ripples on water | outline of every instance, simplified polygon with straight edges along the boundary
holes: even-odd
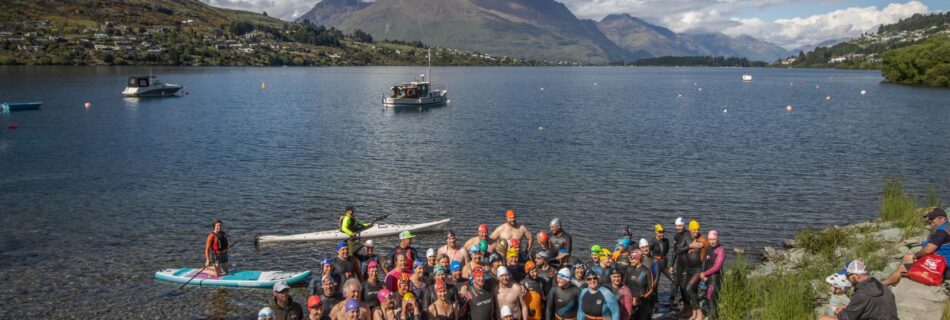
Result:
[[[251,316],[267,302],[268,290],[189,288],[182,296],[166,297],[178,285],[154,281],[151,275],[161,267],[200,266],[204,236],[212,219],[221,218],[238,243],[231,256],[236,268],[271,269],[317,269],[317,259],[332,254],[332,243],[292,244],[252,249],[253,234],[296,233],[335,228],[342,207],[353,204],[363,216],[390,214],[389,223],[409,223],[451,217],[451,227],[467,238],[479,223],[499,224],[505,207],[514,207],[533,232],[545,226],[552,217],[561,217],[581,248],[614,242],[624,225],[632,225],[638,238],[647,236],[655,222],[670,226],[677,216],[700,219],[705,229],[720,229],[726,247],[759,247],[776,244],[802,227],[841,224],[874,217],[883,177],[903,175],[911,190],[921,194],[929,182],[950,189],[950,131],[945,129],[950,117],[950,91],[881,84],[879,73],[824,70],[654,68],[434,68],[435,82],[449,84],[450,106],[430,109],[386,110],[378,102],[383,90],[420,72],[423,68],[224,68],[154,69],[163,81],[184,83],[189,96],[163,99],[123,99],[119,94],[128,75],[145,73],[145,69],[4,67],[0,69],[0,101],[44,100],[43,110],[1,115],[0,124],[19,123],[19,130],[0,129],[0,235],[0,304],[3,316],[184,318]],[[426,248],[440,243],[441,235],[420,236],[416,247]],[[742,73],[754,74],[753,83],[740,82]],[[303,291],[295,288],[295,299],[304,300]],[[378,241],[385,247],[395,243],[390,239]]]

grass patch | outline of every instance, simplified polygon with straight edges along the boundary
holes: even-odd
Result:
[[[836,248],[845,244],[848,242],[849,234],[845,229],[833,228],[823,230],[808,228],[797,231],[795,238],[798,246],[804,249],[810,254],[816,254],[826,258],[833,258]]]
[[[879,208],[879,215],[883,220],[892,222],[903,231],[903,235],[913,235],[923,230],[923,225],[921,222],[921,217],[916,214],[917,204],[916,197],[912,194],[905,192],[902,180],[898,177],[894,177],[885,179],[883,193]]]
[[[943,310],[941,319],[944,320],[950,320],[950,301],[949,301],[945,303]]]

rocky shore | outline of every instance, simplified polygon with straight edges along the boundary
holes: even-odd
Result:
[[[798,233],[795,238],[787,241],[782,249],[765,247],[761,256],[761,263],[751,269],[748,275],[749,279],[775,279],[775,277],[800,277],[812,287],[814,314],[817,316],[826,313],[830,289],[823,279],[850,259],[859,259],[865,261],[869,267],[872,276],[880,280],[885,278],[899,266],[901,257],[906,253],[918,251],[920,242],[926,240],[927,230],[908,233],[890,222],[876,220],[846,226],[834,226],[820,230],[804,230]],[[925,286],[905,278],[896,286],[891,288],[895,295],[900,319],[907,320],[933,320],[948,319],[944,310],[948,304],[950,293],[947,288],[949,281],[942,286]],[[926,212],[927,208],[921,208],[918,212]],[[822,274],[818,269],[828,271]]]

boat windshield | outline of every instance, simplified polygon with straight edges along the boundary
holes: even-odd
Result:
[[[146,77],[130,77],[128,82],[128,86],[131,87],[148,87],[149,85],[149,79]]]

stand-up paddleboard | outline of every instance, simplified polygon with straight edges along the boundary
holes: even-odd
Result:
[[[182,268],[178,269],[163,269],[155,273],[156,278],[163,280],[180,283],[188,283],[189,285],[208,286],[243,287],[271,287],[278,281],[284,281],[289,284],[293,284],[304,280],[311,275],[311,271],[296,272],[280,271],[232,271],[228,274],[221,277],[211,275],[203,273],[195,276],[202,269],[190,268]]]
[[[370,238],[396,235],[403,231],[420,232],[440,230],[452,220],[450,218],[442,220],[418,224],[404,225],[378,224],[364,230],[359,233],[361,238]],[[347,240],[349,236],[338,230],[329,230],[318,232],[280,236],[278,235],[270,235],[258,236],[255,240],[257,244],[269,243],[286,242],[328,241],[335,240]]]

